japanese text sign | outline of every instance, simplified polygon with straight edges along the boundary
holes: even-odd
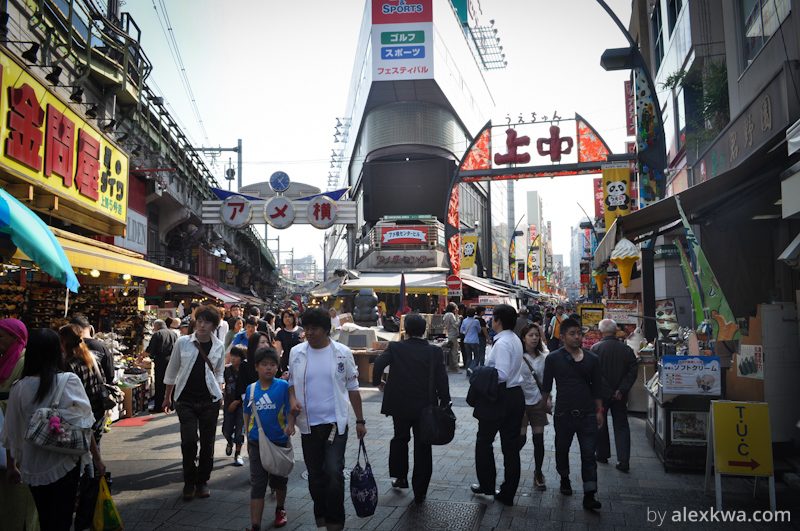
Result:
[[[128,197],[128,157],[104,136],[85,121],[5,53],[0,52],[0,142],[0,167],[20,179],[44,189],[70,203],[76,204],[124,225],[126,221]]]
[[[663,394],[719,396],[721,392],[720,358],[716,356],[663,356],[661,360],[660,380]]]
[[[381,245],[404,245],[406,244],[415,245],[413,244],[422,245],[427,242],[428,228],[424,226],[406,226],[402,227],[381,227]]]
[[[374,81],[388,80],[433,79],[433,65],[432,42],[433,35],[432,0],[372,0],[372,70]]]
[[[278,229],[284,229],[291,225],[294,221],[295,215],[295,211],[291,201],[282,196],[275,196],[265,204],[264,217],[267,223],[271,226]]]
[[[773,476],[773,462],[768,403],[711,401],[713,432],[714,464],[716,472],[720,474],[755,476]]]
[[[252,214],[252,209],[250,201],[245,197],[238,195],[231,195],[224,200],[221,206],[221,217],[224,224],[233,228],[242,228],[250,223]]]
[[[307,218],[310,224],[316,228],[321,229],[326,229],[331,227],[335,223],[337,211],[336,202],[328,197],[322,196],[318,196],[309,201],[307,209]]]

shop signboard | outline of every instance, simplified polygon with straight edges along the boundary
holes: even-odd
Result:
[[[638,323],[639,308],[639,304],[637,300],[607,300],[605,305],[606,311],[606,318],[612,319],[618,324],[632,324],[634,325]]]
[[[581,323],[584,328],[593,329],[598,328],[599,323],[604,317],[605,308],[603,304],[582,304],[578,306],[578,312],[581,319]]]
[[[114,245],[145,255],[147,254],[147,217],[131,209],[127,210],[127,217],[125,237],[118,236],[114,237]]]
[[[443,252],[434,250],[376,250],[369,254],[365,259],[366,262],[363,267],[370,269],[397,270],[404,270],[421,268],[440,267],[445,267]]]
[[[660,363],[661,367],[659,372],[662,394],[667,395],[688,395],[717,396],[721,395],[720,357],[716,356],[663,356]]]
[[[372,19],[373,79],[377,81],[389,81],[433,78],[433,47],[432,0],[372,0]]]
[[[770,509],[776,511],[776,502],[771,433],[768,404],[763,402],[740,402],[711,400],[710,410],[711,424],[710,435],[712,440],[708,442],[706,458],[706,486],[713,468],[715,479],[716,509],[722,510],[722,475],[761,477],[768,477]]]
[[[381,227],[380,242],[382,246],[403,245],[423,245],[427,243],[428,233],[428,226],[398,226],[396,227]]]
[[[764,380],[764,362],[763,347],[760,345],[741,345],[736,361],[737,376],[740,377],[760,380]]]
[[[5,52],[0,51],[0,133],[2,151],[0,155],[0,168],[14,179],[23,181],[90,214],[83,219],[70,216],[68,221],[112,235],[120,235],[127,218],[128,194],[128,156],[106,137],[77,114]],[[55,217],[62,217],[62,213],[56,208],[48,212]],[[98,216],[108,223],[98,225]]]

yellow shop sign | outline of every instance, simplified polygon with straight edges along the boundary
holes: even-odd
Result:
[[[44,192],[58,197],[69,207],[61,214],[58,209],[50,213],[81,225],[81,220],[68,215],[66,211],[76,211],[95,218],[103,217],[110,233],[121,234],[126,222],[128,196],[128,157],[102,134],[92,127],[5,52],[0,49],[0,168],[4,169],[2,178],[25,182]]]

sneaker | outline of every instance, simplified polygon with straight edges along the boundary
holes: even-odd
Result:
[[[184,502],[185,501],[189,501],[193,499],[195,495],[195,486],[190,484],[185,484],[183,490],[183,494],[182,494]]]
[[[287,516],[285,509],[276,509],[275,516],[274,527],[277,528],[282,527],[286,525],[288,521]]]
[[[206,498],[210,497],[210,490],[206,482],[196,485],[196,496],[199,498]]]
[[[244,466],[244,462],[242,456],[238,454],[234,457],[234,466],[241,467],[239,466]]]
[[[535,489],[539,491],[545,491],[546,489],[545,479],[542,472],[541,471],[535,472],[534,477],[534,481]]]
[[[561,494],[569,496],[573,494],[573,493],[570,480],[568,478],[564,478],[562,477],[560,486],[560,490]]]
[[[601,508],[602,504],[594,498],[594,493],[585,493],[584,495],[582,504],[584,509],[589,510],[597,510]]]
[[[226,456],[231,456],[233,451],[233,446],[232,442],[228,442],[226,446],[225,453]]]

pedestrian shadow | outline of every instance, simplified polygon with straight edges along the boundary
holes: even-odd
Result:
[[[183,483],[183,472],[181,460],[177,460],[161,467],[148,470],[142,473],[114,475],[114,491],[138,491],[164,487],[171,485]]]

